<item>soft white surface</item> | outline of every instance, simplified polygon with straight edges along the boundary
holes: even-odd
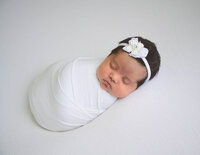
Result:
[[[199,85],[200,73],[199,47],[200,25],[200,2],[196,0],[175,0],[161,1],[157,0],[149,1],[140,0],[110,1],[103,0],[99,1],[64,1],[31,0],[27,1],[23,0],[1,0],[0,5],[0,100],[0,154],[6,155],[10,154],[21,155],[42,155],[46,154],[73,155],[98,155],[109,154],[119,155],[123,154],[128,155],[144,155],[148,154],[157,155],[186,155],[190,154],[195,155],[200,154],[200,104]],[[133,35],[140,35],[148,38],[156,42],[162,57],[162,66],[159,75],[152,81],[145,86],[140,88],[133,94],[126,98],[121,100],[102,115],[86,126],[73,131],[60,133],[47,131],[38,126],[34,121],[29,109],[27,101],[27,89],[32,79],[50,64],[58,60],[66,57],[89,56],[105,56],[116,46],[118,41]]]

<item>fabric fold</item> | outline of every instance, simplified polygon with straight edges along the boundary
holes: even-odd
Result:
[[[84,125],[91,121],[100,115],[116,101],[116,97],[112,96],[100,87],[98,80],[96,76],[96,71],[102,60],[103,59],[89,58],[78,58],[71,61],[63,60],[56,63],[50,66],[38,77],[34,81],[31,86],[29,90],[29,99],[31,110],[37,122],[43,127],[49,130],[56,131],[65,131],[74,129]]]

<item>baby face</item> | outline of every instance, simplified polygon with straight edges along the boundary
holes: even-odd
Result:
[[[146,67],[140,64],[137,60],[132,57],[128,55],[128,53],[120,51],[116,54],[113,54],[107,57],[98,68],[97,71],[97,77],[100,83],[100,86],[110,94],[119,98],[122,98],[127,96],[137,88],[137,82],[143,79],[147,76],[147,72]]]

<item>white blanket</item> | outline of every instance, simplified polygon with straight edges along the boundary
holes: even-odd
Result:
[[[49,130],[56,131],[64,131],[73,129],[79,127],[88,123],[101,114],[116,101],[116,97],[113,97],[100,87],[100,85],[96,76],[96,71],[98,67],[102,60],[93,58],[78,58],[74,60],[69,62],[66,60],[61,61],[52,65],[45,70],[37,79],[35,79],[29,90],[29,98],[31,110],[37,122],[43,127]]]

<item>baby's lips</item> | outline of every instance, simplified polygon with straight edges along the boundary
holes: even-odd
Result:
[[[103,81],[107,88],[108,86],[111,90],[112,88],[112,86],[107,80],[103,79]]]

